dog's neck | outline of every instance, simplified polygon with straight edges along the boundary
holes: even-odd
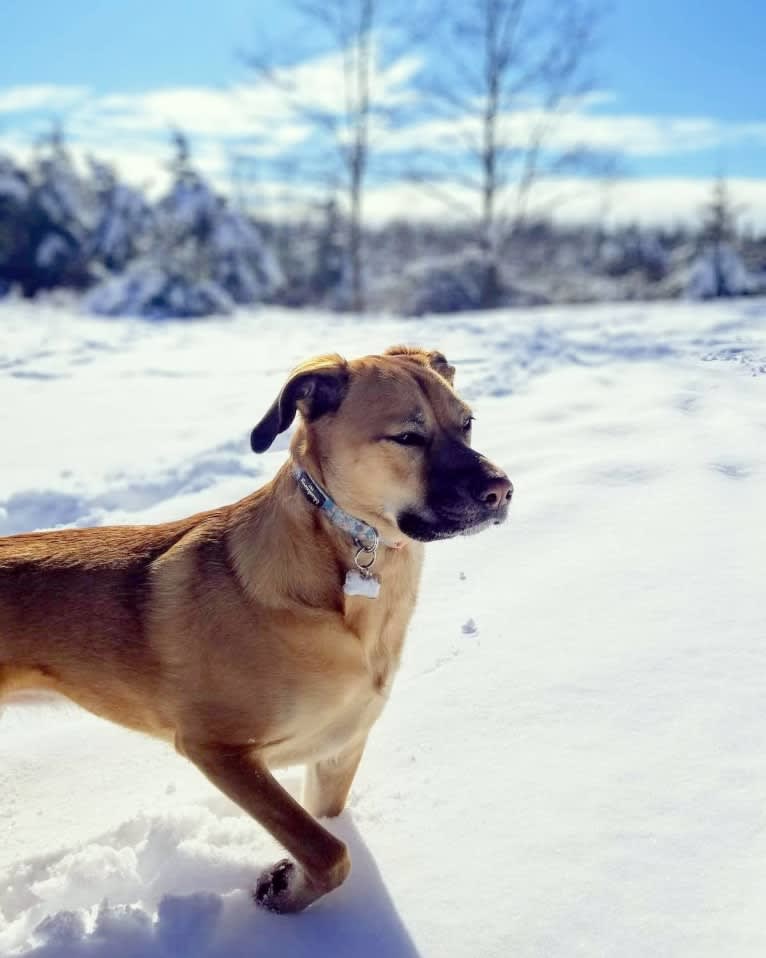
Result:
[[[305,444],[293,442],[291,449],[291,457],[284,467],[293,484],[300,492],[312,511],[317,511],[345,535],[346,541],[362,546],[365,551],[372,552],[377,546],[380,557],[389,550],[400,551],[409,542],[391,520],[382,516],[367,515],[363,518],[356,510],[350,512],[339,503],[333,492],[333,486],[324,473],[321,463]]]
[[[308,470],[295,464],[292,469],[293,476],[299,488],[308,502],[325,514],[334,525],[350,536],[354,544],[374,560],[381,542],[381,537],[375,527],[343,510],[333,499],[327,491],[311,474]]]
[[[335,611],[342,600],[344,575],[355,568],[354,557],[358,550],[349,534],[332,523],[326,514],[309,501],[299,488],[293,474],[294,465],[305,460],[292,458],[282,466],[271,482],[236,505],[232,511],[228,536],[229,548],[240,580],[250,595],[264,605],[289,607],[293,604]],[[403,548],[380,547],[373,570],[384,591],[390,577],[397,579],[399,568],[421,560],[422,544],[402,538]],[[336,572],[330,575],[328,561]],[[301,570],[300,576],[295,576],[295,567]]]

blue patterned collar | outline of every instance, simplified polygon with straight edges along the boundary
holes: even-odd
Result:
[[[369,569],[374,563],[380,540],[377,530],[372,526],[346,512],[337,505],[326,491],[303,469],[296,466],[293,470],[293,476],[307,500],[325,514],[333,524],[351,536],[360,551],[355,559],[358,569]],[[369,561],[362,563],[360,559],[360,553],[364,553],[369,557]]]

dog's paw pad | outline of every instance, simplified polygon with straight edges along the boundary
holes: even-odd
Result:
[[[285,900],[285,894],[289,889],[296,867],[293,862],[284,859],[262,874],[257,883],[253,896],[256,904],[269,910],[278,912],[284,910]]]

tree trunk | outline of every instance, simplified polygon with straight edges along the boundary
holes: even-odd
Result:
[[[486,90],[486,97],[482,121],[482,145],[481,152],[482,174],[482,205],[480,242],[483,264],[480,297],[480,308],[493,308],[499,299],[499,281],[496,257],[495,232],[495,206],[497,190],[497,172],[498,152],[497,129],[499,108],[500,74],[497,51],[498,29],[495,6],[490,6],[486,13],[484,63]]]
[[[349,260],[351,276],[351,307],[353,311],[360,313],[364,312],[365,304],[363,268],[362,200],[361,189],[361,176],[358,168],[359,164],[355,161],[352,173],[352,180],[350,194],[349,247]]]
[[[349,116],[349,122],[353,130],[354,142],[350,159],[350,192],[349,257],[351,273],[351,307],[355,312],[362,313],[366,307],[365,298],[363,264],[362,200],[368,157],[369,135],[368,129],[370,105],[370,76],[372,68],[371,45],[376,0],[362,0],[359,12],[359,19],[356,32],[355,68],[350,72],[356,75],[346,79],[354,84],[354,95],[350,98],[354,105]]]

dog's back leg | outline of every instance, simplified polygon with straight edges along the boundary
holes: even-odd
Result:
[[[318,817],[334,817],[340,814],[345,806],[349,791],[363,753],[366,740],[330,758],[320,761],[308,766],[306,770],[303,803],[312,814]]]

